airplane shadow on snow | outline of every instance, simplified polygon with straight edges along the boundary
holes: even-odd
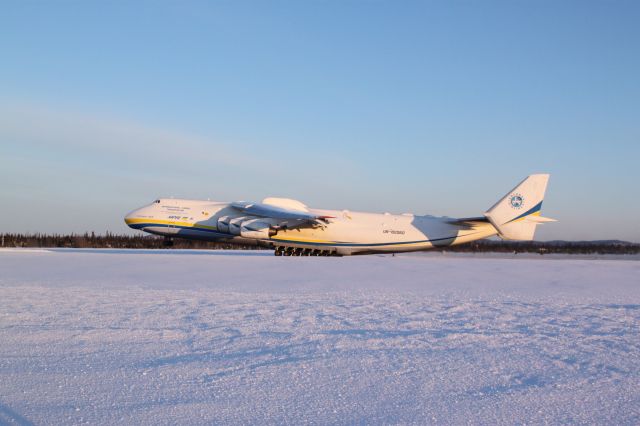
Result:
[[[34,423],[30,421],[26,418],[12,409],[0,402],[0,426],[11,425],[30,426],[34,426]]]
[[[105,254],[133,254],[131,255],[142,254],[169,255],[184,255],[235,256],[273,256],[272,250],[217,250],[165,249],[91,249],[69,248],[53,248],[47,250],[52,252],[69,253]]]

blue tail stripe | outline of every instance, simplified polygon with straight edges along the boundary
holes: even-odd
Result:
[[[524,213],[511,220],[506,223],[508,223],[512,222],[537,212],[541,210],[542,202],[541,200],[539,203]]]

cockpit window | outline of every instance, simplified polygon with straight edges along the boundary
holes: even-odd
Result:
[[[160,200],[158,199],[153,202],[155,203],[160,203]]]

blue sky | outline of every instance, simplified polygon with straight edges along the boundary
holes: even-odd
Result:
[[[5,2],[0,15],[0,187],[0,232],[129,232],[121,219],[126,212],[159,196],[229,200],[284,196],[298,199],[313,207],[467,216],[481,214],[526,175],[542,171],[552,175],[542,214],[561,220],[540,230],[538,239],[620,239],[640,241],[640,53],[640,3],[633,1],[485,1],[399,2],[395,1],[153,2]]]

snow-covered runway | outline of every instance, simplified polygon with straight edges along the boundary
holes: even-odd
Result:
[[[0,251],[0,424],[200,424],[223,423],[416,424],[573,423],[636,424],[640,422],[640,261],[604,260],[478,257],[442,254],[340,258],[279,258],[268,252],[115,251],[102,250],[20,251]]]

